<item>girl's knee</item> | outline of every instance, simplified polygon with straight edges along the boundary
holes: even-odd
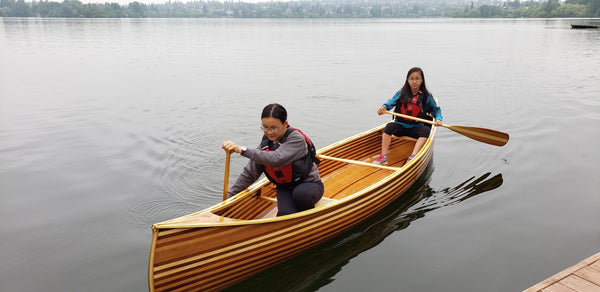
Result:
[[[296,207],[300,210],[305,210],[309,209],[314,208],[316,201],[315,203],[314,197],[312,194],[306,193],[298,193],[293,196]]]
[[[429,137],[430,133],[430,128],[426,127],[420,127],[418,131],[418,134],[419,138],[425,138]]]
[[[298,186],[294,191],[293,196],[294,202],[296,206],[299,210],[305,210],[313,208],[318,201],[322,197],[323,191],[319,184],[315,183],[305,183]]]

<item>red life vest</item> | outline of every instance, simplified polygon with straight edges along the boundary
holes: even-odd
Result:
[[[268,179],[279,187],[287,187],[294,186],[304,181],[312,169],[314,163],[319,164],[320,162],[316,157],[316,151],[313,143],[303,132],[296,128],[288,127],[285,134],[282,137],[279,142],[281,144],[285,143],[290,133],[294,131],[300,132],[303,136],[307,144],[308,149],[307,154],[299,159],[281,167],[277,167],[263,166],[265,175]],[[274,151],[279,147],[276,145],[265,136],[263,136],[260,147],[267,152]]]
[[[422,118],[427,118],[426,114],[423,110],[424,97],[422,92],[420,91],[407,101],[398,100],[398,102],[395,107],[394,111],[401,114],[406,115]],[[408,123],[417,123],[417,121],[406,119],[396,116],[395,119],[397,122]]]

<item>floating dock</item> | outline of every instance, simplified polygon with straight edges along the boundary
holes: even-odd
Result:
[[[600,292],[600,253],[598,253],[566,269],[539,283],[523,291],[526,292],[535,292],[539,291],[546,292],[561,291],[570,292],[574,291],[581,292]]]

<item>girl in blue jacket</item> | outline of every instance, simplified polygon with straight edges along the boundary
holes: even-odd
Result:
[[[403,87],[390,99],[377,109],[377,114],[382,115],[387,110],[394,108],[395,112],[424,119],[429,119],[427,115],[428,114],[434,117],[437,126],[442,126],[442,121],[441,110],[432,95],[427,89],[423,72],[421,68],[415,67],[409,70]],[[387,124],[382,135],[382,154],[372,163],[377,164],[383,164],[387,163],[387,155],[391,141],[391,135],[400,136],[408,136],[417,139],[411,155],[407,158],[407,162],[411,160],[419,151],[422,148],[430,134],[430,128],[420,122],[395,116],[394,121]]]

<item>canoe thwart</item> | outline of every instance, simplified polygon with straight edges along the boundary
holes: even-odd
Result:
[[[278,199],[269,197],[261,196],[257,196],[257,199],[264,200],[272,202],[276,202],[275,203],[278,201],[276,200]]]
[[[322,159],[348,163],[353,164],[372,167],[391,170],[396,171],[400,169],[402,169],[398,167],[392,167],[383,165],[379,165],[362,161],[356,160],[347,159],[339,158],[323,155],[317,155],[317,158]]]

